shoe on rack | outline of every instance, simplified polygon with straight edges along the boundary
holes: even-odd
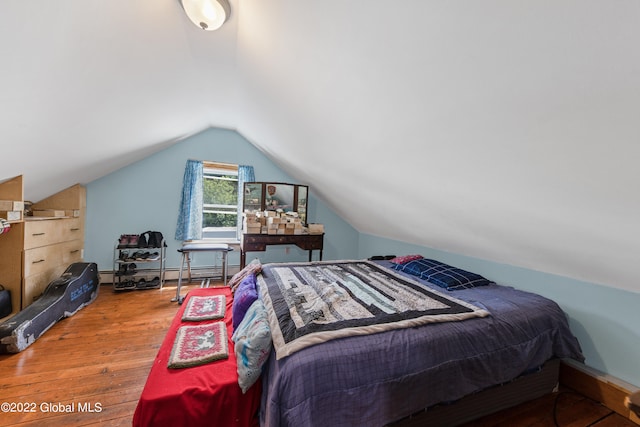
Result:
[[[157,276],[148,282],[150,288],[158,288],[160,285],[160,278]]]
[[[159,288],[160,284],[160,282],[159,277],[155,276],[152,280],[145,281],[147,280],[141,279],[141,280],[137,285],[137,289],[155,289]]]
[[[129,246],[129,235],[122,234],[119,239],[118,242],[118,249],[130,247]]]
[[[133,248],[137,248],[139,243],[139,236],[137,235],[128,235],[128,241],[129,239],[128,246],[128,247]]]
[[[160,257],[158,252],[153,252],[155,253],[148,253],[147,260],[150,261],[155,261],[159,260],[159,256]]]
[[[118,270],[115,274],[117,275],[115,276],[122,276],[126,275],[127,271],[127,264],[120,264]]]
[[[114,291],[119,290],[126,290],[135,289],[135,285],[133,281],[128,280],[116,283],[113,284],[114,290]]]
[[[134,275],[136,272],[137,265],[134,263],[129,263],[131,264],[127,264],[127,266],[126,270],[127,270],[126,274],[129,275]]]

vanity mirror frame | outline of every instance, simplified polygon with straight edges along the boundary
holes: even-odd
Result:
[[[276,211],[280,209],[284,212],[297,212],[300,219],[303,225],[307,226],[307,217],[309,190],[308,185],[295,184],[279,182],[262,182],[256,181],[244,183],[243,196],[243,212],[266,211]]]

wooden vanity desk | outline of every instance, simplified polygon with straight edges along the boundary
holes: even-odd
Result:
[[[244,268],[246,264],[246,252],[259,251],[265,251],[267,246],[274,245],[295,245],[301,249],[309,251],[309,262],[311,262],[313,250],[319,250],[319,260],[322,261],[324,232],[321,234],[309,234],[287,235],[263,234],[243,234],[240,244],[240,269]]]

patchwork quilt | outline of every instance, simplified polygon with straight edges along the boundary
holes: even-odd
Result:
[[[277,360],[285,357],[303,348],[330,340],[349,336],[371,334],[393,329],[406,328],[437,322],[450,322],[488,316],[489,312],[476,306],[426,287],[411,279],[367,261],[327,262],[276,264],[263,265],[262,274],[258,276],[259,293],[267,309]]]

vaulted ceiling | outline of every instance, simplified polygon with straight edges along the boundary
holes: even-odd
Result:
[[[637,276],[640,199],[638,160],[640,156],[640,3],[634,0],[464,1],[409,0],[395,3],[379,0],[231,0],[232,18],[217,32],[202,32],[185,17],[178,0],[99,0],[11,1],[0,3],[0,82],[0,127],[2,146],[0,179],[24,173],[26,196],[36,200],[73,183],[90,181],[162,149],[182,138],[211,126],[235,128],[292,176],[312,185],[314,192],[361,232],[640,292]]]

